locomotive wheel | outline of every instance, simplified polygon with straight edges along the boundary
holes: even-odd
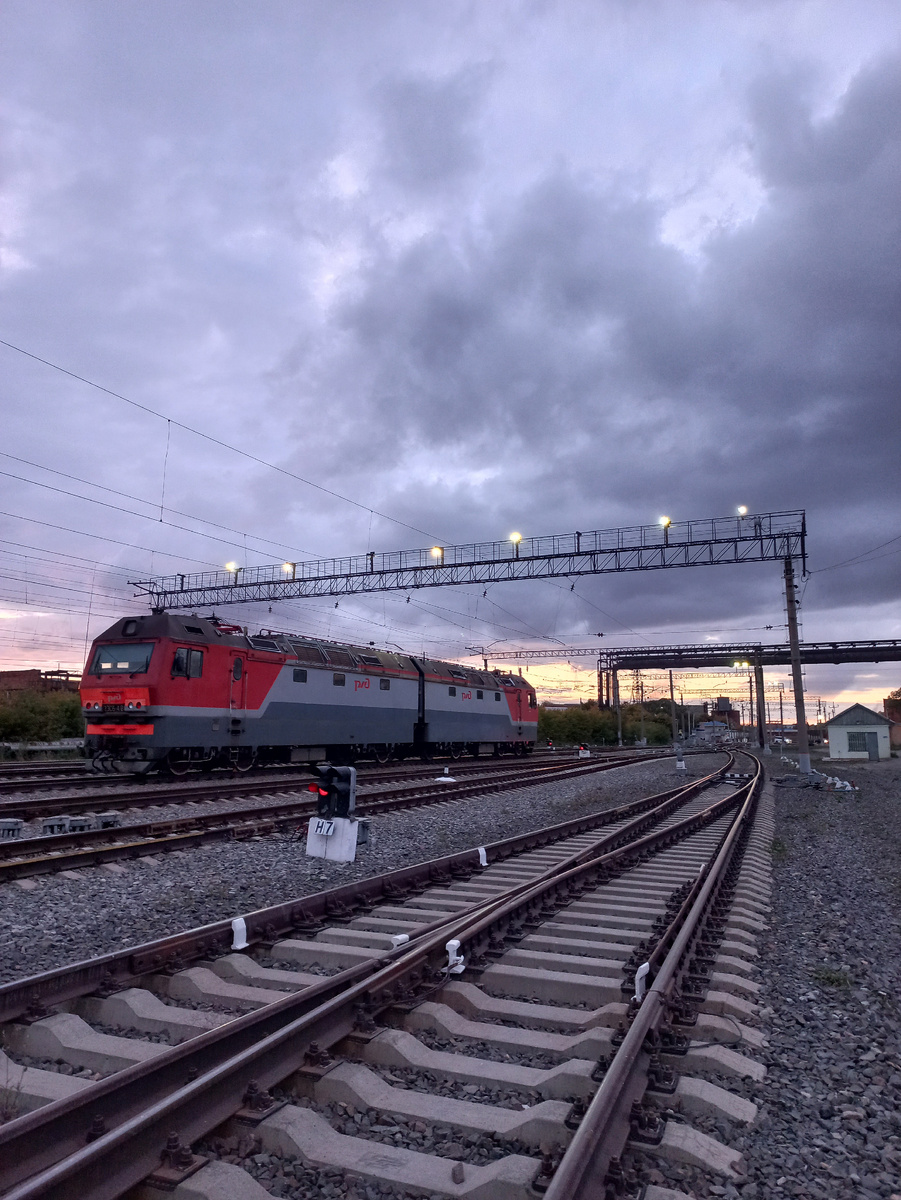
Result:
[[[462,745],[455,743],[451,745],[449,752],[452,760],[458,760],[462,757],[463,751]]]
[[[389,761],[392,755],[392,750],[387,746],[383,746],[375,750],[374,755],[375,760],[378,764],[383,765]]]
[[[178,758],[174,756],[176,752],[171,751],[167,757],[166,764],[169,771],[173,776],[180,777],[187,775],[191,768],[191,760],[183,758]]]
[[[256,762],[256,754],[252,751],[240,751],[237,759],[233,760],[231,765],[236,772],[245,773],[251,770]]]

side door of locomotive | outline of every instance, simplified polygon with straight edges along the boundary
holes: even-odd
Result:
[[[229,706],[231,710],[242,710],[246,707],[247,671],[247,663],[244,654],[230,654],[229,659],[230,667],[229,690]]]
[[[510,706],[512,722],[519,727],[523,719],[523,692],[521,688],[515,687],[512,691],[512,697],[510,691],[507,693],[511,701]],[[521,732],[520,727],[517,732]]]

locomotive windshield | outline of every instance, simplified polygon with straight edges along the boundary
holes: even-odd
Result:
[[[154,646],[153,643],[135,644],[103,645],[97,647],[88,674],[103,675],[117,673],[139,674],[147,671]]]

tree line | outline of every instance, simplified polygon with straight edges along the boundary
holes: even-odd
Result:
[[[613,710],[598,707],[594,700],[583,705],[562,709],[549,709],[543,705],[539,706],[538,743],[551,739],[555,744],[570,744],[615,745],[617,741],[617,716]],[[649,745],[670,744],[672,736],[669,701],[647,701],[644,706],[644,735]],[[623,742],[632,745],[642,736],[642,712],[640,704],[622,705]],[[682,709],[677,705],[677,728],[681,723]]]
[[[0,702],[0,741],[29,742],[55,741],[61,738],[81,737],[85,733],[79,693],[59,691],[44,693],[24,690],[10,694]]]

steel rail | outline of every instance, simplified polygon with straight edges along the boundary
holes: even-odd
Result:
[[[12,840],[0,843],[0,882],[140,857],[149,854],[196,848],[214,841],[242,839],[284,828],[316,813],[316,802],[307,796],[270,805],[212,813],[199,813],[147,823]],[[436,780],[427,787],[414,782],[410,790],[387,798],[377,794],[361,798],[360,816],[373,816],[442,801],[456,801],[501,791],[517,790],[549,781],[535,776],[552,770],[556,780],[598,773],[618,764],[582,762],[537,766],[533,773],[496,771],[462,783],[445,784]]]
[[[47,1006],[66,1002],[100,989],[131,986],[135,979],[149,972],[172,970],[228,946],[232,939],[231,918],[21,980],[0,985],[0,1021],[46,1014]],[[413,865],[244,914],[247,944],[268,943],[294,932],[317,930],[323,918],[342,919],[374,905],[454,877],[469,877],[480,865],[478,848]],[[687,790],[685,783],[616,808],[567,820],[548,827],[483,846],[489,864],[652,809]],[[715,780],[730,767],[731,756],[724,766],[687,786],[696,788]]]
[[[664,1023],[685,964],[689,947],[701,928],[715,890],[730,863],[740,835],[753,814],[763,775],[762,768],[758,761],[754,778],[736,792],[736,802],[741,792],[745,793],[740,812],[723,840],[715,860],[694,889],[696,894],[690,898],[690,911],[678,924],[678,931],[670,930],[662,941],[672,939],[666,956],[634,1014],[630,1027],[546,1191],[544,1200],[589,1200],[606,1194],[606,1178],[612,1159],[619,1156],[628,1138],[630,1129],[629,1114],[633,1102],[640,1099],[647,1087],[647,1071],[651,1055],[649,1039]]]
[[[173,1048],[151,1062],[128,1068],[77,1097],[47,1106],[0,1130],[0,1165],[16,1181],[37,1162],[40,1173],[13,1189],[7,1200],[63,1200],[75,1192],[99,1200],[118,1195],[154,1169],[174,1123],[184,1141],[194,1141],[239,1109],[251,1078],[268,1088],[302,1066],[311,1043],[330,1045],[352,1031],[362,1003],[365,1009],[388,1007],[409,990],[402,981],[421,979],[424,965],[441,979],[438,963],[450,935],[469,942],[497,923],[499,905],[515,912],[563,880],[636,852],[622,828],[547,871],[544,885],[529,881],[420,930],[413,945],[381,954],[369,962],[324,979],[320,983]],[[637,843],[668,845],[714,819],[737,801],[731,795],[711,807]],[[664,801],[658,819],[691,794],[718,779],[728,764],[704,780],[692,783]],[[85,1147],[86,1128],[101,1129],[98,1120],[119,1120],[122,1124]],[[201,1077],[167,1096],[160,1080],[168,1086],[192,1069],[202,1069]],[[627,845],[611,850],[611,843],[625,840]],[[53,1162],[63,1151],[69,1155],[63,1162]],[[232,1056],[221,1061],[224,1046]],[[596,860],[583,861],[594,849]],[[319,1002],[312,1011],[302,1012],[313,1002]]]
[[[37,799],[0,799],[0,817],[16,817],[31,820],[64,812],[100,811],[119,805],[134,807],[149,807],[191,800],[199,801],[257,794],[303,786],[308,777],[290,776],[240,778],[228,777],[162,785],[150,790],[152,783],[114,791],[106,789],[90,795],[41,797]],[[453,770],[462,775],[482,774],[493,771],[544,771],[562,770],[572,766],[574,760],[561,757],[553,761],[528,758],[491,758],[454,766]],[[412,765],[387,771],[375,769],[358,772],[358,784],[409,782],[414,784],[430,772],[443,767],[444,763]],[[670,750],[623,757],[597,757],[586,761],[618,767],[671,756]],[[27,790],[45,790],[57,784],[39,784]],[[59,782],[59,788],[69,787],[67,783]],[[104,784],[95,778],[87,782]]]

